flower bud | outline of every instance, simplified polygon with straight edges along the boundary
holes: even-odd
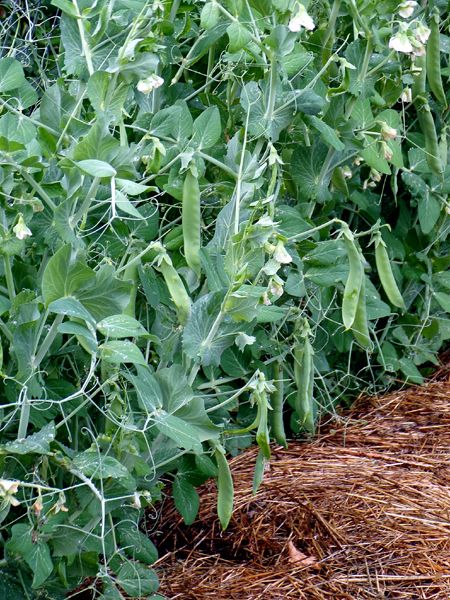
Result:
[[[20,213],[17,224],[13,227],[13,231],[18,239],[22,240],[29,236],[33,235],[32,234],[31,230],[28,228],[24,220],[22,215]]]

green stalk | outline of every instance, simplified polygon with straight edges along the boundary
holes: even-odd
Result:
[[[29,421],[30,413],[30,403],[27,394],[27,390],[25,385],[21,390],[24,391],[22,403],[21,408],[21,412],[18,429],[17,440],[21,440],[26,438]]]
[[[82,204],[77,212],[70,219],[70,225],[74,226],[80,221],[87,212],[96,193],[100,182],[100,178],[94,177],[93,181],[90,187]]]
[[[72,0],[72,2],[77,14],[76,19],[78,27],[82,49],[82,53],[85,58],[88,71],[90,76],[94,73],[94,69],[92,60],[92,56],[86,36],[85,31],[83,25],[83,18],[80,13],[78,5],[76,0]]]
[[[43,189],[38,182],[34,180],[34,178],[23,169],[21,169],[20,172],[22,176],[33,188],[40,196],[51,210],[54,211],[56,208],[56,206],[48,195]]]
[[[16,296],[14,283],[9,255],[5,255],[3,258],[4,262],[4,266],[5,276],[9,297],[10,301],[12,302]]]
[[[47,353],[51,345],[55,339],[58,332],[58,327],[62,322],[64,318],[64,315],[60,315],[58,314],[55,318],[39,350],[35,356],[33,362],[33,366],[36,370]]]

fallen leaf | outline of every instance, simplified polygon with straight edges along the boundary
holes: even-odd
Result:
[[[288,543],[289,561],[298,566],[305,566],[303,567],[313,566],[317,565],[317,558],[313,556],[308,556],[303,553],[296,548],[292,541],[289,541]]]

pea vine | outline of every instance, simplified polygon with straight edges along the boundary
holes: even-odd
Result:
[[[30,0],[26,3],[3,2],[0,11],[3,44],[0,53],[0,432],[0,517],[2,541],[0,592],[11,600],[77,597],[81,585],[99,599],[158,598],[157,535],[142,523],[142,514],[156,515],[170,495],[187,524],[195,521],[201,499],[196,488],[209,478],[217,478],[219,520],[225,530],[233,514],[233,483],[227,458],[255,442],[259,447],[253,489],[260,485],[273,442],[286,446],[288,438],[315,435],[319,418],[350,402],[359,392],[376,393],[395,385],[423,382],[450,336],[449,215],[450,170],[448,160],[449,18],[446,2],[334,0],[315,3],[296,0],[155,1],[137,0]]]

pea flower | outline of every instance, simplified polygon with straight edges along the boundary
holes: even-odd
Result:
[[[406,19],[412,16],[416,6],[417,6],[417,2],[413,0],[407,0],[403,2],[398,6],[398,13],[401,17]]]
[[[408,36],[405,32],[399,32],[390,39],[389,44],[389,48],[403,53],[409,54],[413,52],[413,47],[411,42]]]
[[[289,22],[288,27],[291,32],[300,32],[303,27],[308,30],[312,30],[315,28],[315,24],[309,14],[308,14],[304,5],[299,3],[297,6],[297,10],[295,14],[291,18]]]
[[[431,31],[427,26],[420,22],[418,22],[415,28],[414,32],[415,38],[423,44],[425,44],[426,43],[430,35]]]
[[[292,258],[285,248],[283,242],[279,240],[275,248],[273,255],[274,260],[281,264],[288,264],[292,262]]]
[[[381,121],[381,135],[384,140],[391,140],[396,138],[398,133],[396,129],[391,127],[387,123],[383,121],[382,123]]]
[[[411,88],[405,88],[402,92],[400,97],[403,102],[407,103],[411,103],[412,101],[412,92]]]
[[[350,167],[348,165],[344,165],[342,168],[342,175],[343,175],[345,179],[351,179],[353,175],[353,174]]]
[[[382,149],[384,158],[387,160],[391,160],[393,156],[393,152],[392,151],[384,140],[383,142],[382,140],[381,145]]]
[[[163,85],[164,79],[155,74],[151,74],[150,76],[145,79],[141,80],[137,83],[137,90],[145,94],[149,94],[149,93]]]
[[[14,497],[18,490],[19,482],[17,481],[2,479],[0,479],[0,498],[3,498],[1,505],[11,504],[11,506],[17,506],[21,503]]]
[[[31,231],[27,226],[24,220],[22,215],[20,213],[19,218],[17,224],[13,227],[13,231],[18,239],[21,240],[25,239],[27,237],[32,235]]]

